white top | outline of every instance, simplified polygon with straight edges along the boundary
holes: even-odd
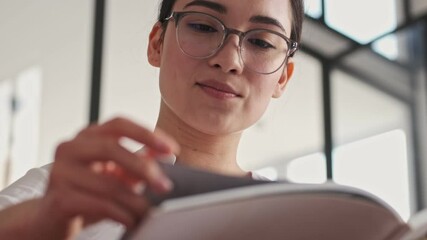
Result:
[[[4,189],[0,193],[0,210],[6,207],[34,198],[40,197],[44,194],[48,180],[51,164],[49,164],[42,167],[29,170],[24,176]],[[117,240],[124,232],[124,228],[121,224],[111,221],[103,221],[99,223],[84,229],[76,239],[79,240]]]
[[[51,164],[49,164],[42,167],[29,170],[24,176],[1,191],[0,192],[0,210],[12,205],[31,199],[43,196],[47,185]],[[106,220],[84,229],[77,238],[77,240],[117,240],[123,235],[125,228],[120,224],[116,222]],[[268,179],[252,171],[251,175],[253,179],[262,180],[268,180]]]

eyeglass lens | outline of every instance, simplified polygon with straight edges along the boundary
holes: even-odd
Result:
[[[215,54],[221,47],[225,39],[226,32],[225,27],[222,23],[213,17],[202,13],[187,13],[182,16],[178,22],[177,29],[177,35],[179,44],[183,52],[192,57],[199,58],[206,58]],[[245,66],[257,72],[266,74],[275,72],[282,66],[286,59],[288,52],[288,42],[279,35],[268,30],[253,30],[246,33],[241,41],[240,54]]]

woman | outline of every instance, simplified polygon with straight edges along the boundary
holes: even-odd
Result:
[[[0,206],[13,205],[0,212],[0,235],[8,239],[55,239],[74,238],[80,229],[106,219],[113,219],[116,223],[101,223],[83,231],[78,239],[116,239],[123,231],[122,226],[132,228],[149,208],[149,203],[134,190],[135,182],[142,182],[153,191],[162,194],[171,190],[174,186],[162,172],[151,154],[129,152],[118,143],[121,138],[130,138],[141,143],[157,158],[170,155],[176,155],[176,162],[214,172],[230,175],[251,177],[251,173],[245,172],[236,164],[236,153],[242,132],[256,122],[265,111],[271,98],[276,98],[282,95],[294,69],[292,57],[300,40],[303,11],[303,0],[162,0],[159,18],[149,35],[148,58],[151,65],[160,68],[159,82],[162,99],[157,123],[154,133],[126,119],[114,119],[103,124],[90,126],[84,129],[73,139],[58,146],[53,164],[50,169],[35,169],[0,193]]]

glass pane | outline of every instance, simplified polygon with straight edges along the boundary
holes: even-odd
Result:
[[[373,44],[372,48],[378,53],[384,56],[390,60],[397,60],[399,54],[398,49],[398,40],[395,34],[391,34],[384,37],[373,43]]]
[[[408,106],[395,98],[367,84],[356,78],[342,72],[336,71],[332,74],[333,97],[333,116],[335,148],[334,153],[334,179],[339,183],[358,187],[371,192],[386,201],[400,213],[402,217],[408,218],[411,208],[410,204],[408,166],[411,154],[406,151],[411,148],[408,144],[408,139],[411,139],[410,110]]]
[[[334,180],[338,183],[349,185],[364,189],[375,194],[389,203],[406,221],[410,215],[410,205],[408,169],[407,148],[406,136],[404,131],[399,129],[387,132],[343,145],[336,148],[334,152]]]
[[[384,37],[374,42],[372,45],[373,50],[382,55],[390,60],[395,61],[401,63],[405,65],[411,64],[411,58],[413,58],[413,49],[415,48],[414,43],[414,38],[419,30],[418,25],[407,26],[405,29],[400,30],[395,33],[387,35]]]
[[[375,1],[369,0],[349,1],[335,0],[325,0],[326,9],[325,18],[326,23],[331,27],[353,39],[361,43],[365,43],[369,42],[375,38],[394,29],[397,21],[395,1],[385,0],[377,0]],[[381,13],[381,17],[379,17],[379,13]]]
[[[306,14],[314,18],[320,18],[322,14],[322,8],[321,1],[323,0],[305,0],[304,2],[305,6],[305,10]]]

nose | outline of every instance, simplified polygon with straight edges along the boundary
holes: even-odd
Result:
[[[241,74],[243,71],[243,63],[240,54],[240,48],[239,44],[240,40],[239,36],[236,34],[230,34],[224,42],[221,48],[211,57],[210,57],[208,61],[210,66],[217,68],[221,70],[226,73]]]

